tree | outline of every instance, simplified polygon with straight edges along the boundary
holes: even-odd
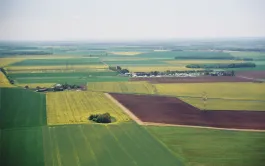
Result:
[[[119,66],[116,66],[117,71],[118,70],[122,70],[123,69]]]
[[[231,75],[234,76],[235,76],[235,74],[233,70],[232,69]]]
[[[111,117],[109,113],[106,113],[102,114],[94,114],[90,115],[88,119],[98,123],[111,123]]]

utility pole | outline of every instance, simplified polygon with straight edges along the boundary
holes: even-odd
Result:
[[[202,98],[203,106],[204,107],[203,110],[206,111],[207,102],[208,98],[207,96],[207,92],[204,91],[202,94]]]

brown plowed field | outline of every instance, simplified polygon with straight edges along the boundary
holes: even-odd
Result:
[[[265,71],[240,71],[236,73],[237,76],[248,77],[248,78],[261,79],[265,79]]]
[[[265,112],[259,111],[226,111],[222,110],[208,111],[202,111],[176,98],[171,97],[140,95],[116,94],[110,94],[128,109],[141,120],[145,122],[161,123],[170,124],[184,125],[201,126],[205,126],[225,128],[248,129],[258,129],[262,130],[265,129]]]
[[[147,77],[143,77],[131,78],[130,81],[148,81],[152,83],[198,83],[215,82],[252,82],[252,80],[243,78],[228,76],[202,76],[200,77],[153,77],[149,78]]]

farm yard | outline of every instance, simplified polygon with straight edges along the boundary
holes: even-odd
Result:
[[[253,52],[238,53],[234,52],[200,50],[179,46],[168,45],[163,48],[159,46],[124,46],[103,44],[68,46],[56,45],[50,46],[42,46],[23,50],[7,51],[0,47],[0,65],[2,72],[0,72],[0,165],[11,165],[71,166],[75,165],[84,166],[88,165],[103,166],[107,165],[134,166],[175,166],[179,165],[196,166],[202,165],[209,166],[243,166],[252,165],[263,166],[265,151],[264,147],[265,129],[265,102],[264,65],[265,54]],[[255,63],[256,67],[248,68],[214,68],[212,72],[221,71],[235,71],[235,76],[208,76],[201,74],[206,68],[188,68],[187,65],[196,64],[202,65],[209,64],[239,64],[247,62],[245,58],[254,58],[250,63]],[[129,73],[158,71],[162,73],[179,72],[187,75],[166,75],[159,77],[131,77],[121,73],[118,67],[129,70]],[[90,119],[90,115],[101,115],[109,112],[112,122],[103,124]],[[63,91],[55,92],[55,86],[68,85]],[[142,123],[138,124],[131,114],[135,115]],[[46,89],[50,87],[50,91],[41,91]],[[191,76],[186,73],[197,73]],[[13,45],[9,50],[15,49]]]

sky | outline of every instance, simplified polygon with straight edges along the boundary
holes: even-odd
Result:
[[[265,37],[265,0],[0,0],[0,40],[88,40],[117,40],[170,39],[193,38],[218,38],[241,37]]]

